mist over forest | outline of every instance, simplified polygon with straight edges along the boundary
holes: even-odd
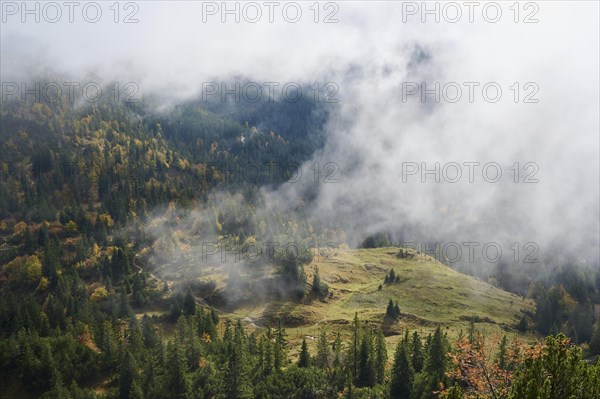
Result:
[[[17,398],[528,398],[600,398],[600,108],[598,3],[592,2],[465,3],[449,2],[154,2],[1,2],[0,46],[0,397]],[[565,380],[561,388],[547,382]]]

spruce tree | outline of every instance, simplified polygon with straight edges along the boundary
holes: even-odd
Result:
[[[385,370],[388,357],[387,353],[387,349],[384,335],[380,330],[377,335],[376,346],[375,350],[376,350],[375,370],[376,378],[376,383],[383,384],[385,379]]]
[[[286,364],[287,360],[287,342],[285,330],[282,325],[281,318],[278,321],[278,326],[275,332],[274,360],[274,370],[278,371]]]
[[[372,332],[367,328],[362,337],[359,354],[359,368],[357,382],[356,386],[363,387],[373,387],[376,381],[376,376],[374,356]]]
[[[423,368],[424,364],[424,357],[422,343],[421,338],[417,331],[414,331],[412,338],[412,354],[411,358],[413,367],[416,373],[420,373]]]
[[[308,350],[307,343],[305,338],[303,338],[301,349],[298,362],[298,367],[302,368],[306,368],[310,366],[311,358],[310,360],[310,355]]]
[[[594,327],[594,331],[592,337],[589,347],[590,353],[590,355],[594,356],[595,355],[600,355],[600,323],[596,323]]]
[[[503,370],[506,370],[507,366],[507,360],[508,340],[505,334],[501,341],[501,342],[499,350],[497,362],[498,362],[498,367]]]
[[[134,381],[137,377],[137,367],[134,358],[128,350],[124,354],[119,370],[119,399],[129,399],[131,388]]]
[[[188,287],[185,294],[183,301],[183,312],[186,316],[190,316],[195,314],[196,312],[196,302],[191,290],[192,289]]]
[[[443,380],[445,375],[447,363],[447,344],[440,326],[438,326],[435,331],[428,348],[428,354],[426,366],[426,370],[434,387],[437,387]]]
[[[329,367],[330,353],[329,345],[328,345],[326,333],[324,329],[320,329],[317,344],[317,354],[315,360],[315,366],[322,369],[326,369]]]
[[[353,381],[356,381],[358,378],[358,364],[359,360],[360,330],[360,325],[357,312],[356,311],[353,323],[353,338],[350,349],[350,369]]]
[[[186,369],[184,361],[184,357],[179,346],[173,343],[170,343],[167,348],[167,357],[165,369],[166,372],[164,390],[166,396],[177,399],[187,399],[191,398],[191,391],[190,382],[186,374]]]
[[[412,389],[413,391],[414,374],[414,370],[410,360],[406,344],[402,340],[397,346],[394,358],[394,363],[392,368],[392,372],[390,386],[390,398],[395,399],[411,399]]]
[[[252,382],[251,384],[248,356],[245,345],[245,335],[242,328],[236,326],[233,339],[232,347],[227,364],[227,369],[225,377],[225,386],[228,399],[249,399],[253,397]]]
[[[316,266],[315,268],[312,285],[312,292],[317,295],[321,295],[321,282],[319,274],[318,269]]]
[[[394,304],[392,299],[390,299],[387,306],[386,311],[386,317],[388,318],[395,319],[394,314]]]

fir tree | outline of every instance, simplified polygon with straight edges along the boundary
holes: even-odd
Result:
[[[373,353],[374,355],[372,333],[370,329],[366,329],[362,337],[359,354],[359,369],[357,381],[357,386],[362,387],[370,387],[374,386],[376,379],[375,363]]]
[[[390,397],[394,399],[411,399],[414,379],[414,370],[410,360],[406,344],[403,341],[398,343],[394,357],[390,386]]]
[[[306,339],[304,337],[303,339],[301,349],[298,362],[298,367],[303,368],[311,367],[310,366],[311,360],[307,345]]]
[[[330,353],[329,345],[328,345],[326,333],[324,329],[320,329],[317,344],[317,354],[315,360],[315,366],[322,369],[325,369],[329,367]]]
[[[129,399],[130,392],[134,381],[137,377],[137,367],[134,358],[129,351],[126,351],[123,357],[119,370],[119,399]]]
[[[275,332],[274,362],[274,370],[278,371],[286,364],[287,360],[287,342],[285,330],[282,325],[280,318],[278,321],[278,326]]]
[[[424,364],[424,357],[422,343],[421,338],[417,331],[414,331],[412,338],[412,354],[411,358],[413,367],[416,373],[420,373],[423,368]]]
[[[387,353],[387,349],[384,335],[380,330],[377,335],[376,346],[375,372],[376,374],[376,383],[383,384],[385,379],[385,370],[388,357]]]
[[[191,398],[191,391],[190,382],[186,374],[186,369],[183,355],[179,346],[173,343],[170,343],[167,348],[167,353],[165,381],[165,392],[167,392],[169,397],[177,399],[187,399]]]
[[[225,385],[228,399],[249,399],[253,397],[253,393],[249,370],[249,366],[245,344],[245,335],[240,323],[236,328],[234,333],[232,349],[227,364],[227,371],[225,377]]]
[[[447,365],[447,343],[440,327],[438,326],[435,331],[428,348],[428,354],[426,366],[426,370],[431,379],[432,384],[435,388],[439,383],[443,381]]]

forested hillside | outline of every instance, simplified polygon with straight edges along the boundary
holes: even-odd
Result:
[[[313,200],[309,192],[293,213],[269,208],[262,193],[287,182],[326,143],[325,124],[336,106],[304,100],[292,103],[264,101],[258,104],[208,104],[194,98],[160,110],[142,102],[133,104],[108,102],[75,105],[67,101],[53,102],[15,101],[2,104],[0,160],[0,395],[12,398],[338,398],[600,398],[600,367],[594,359],[600,352],[600,324],[594,325],[600,278],[592,265],[585,271],[566,261],[550,265],[547,278],[501,266],[483,282],[456,272],[430,259],[425,265],[412,258],[422,255],[400,248],[350,250],[344,244],[344,231],[338,226],[329,226],[304,212]],[[278,242],[267,257],[233,266],[219,257],[224,246],[232,259]],[[394,247],[394,243],[380,237],[365,237],[364,247]],[[258,306],[273,307],[258,323],[246,317]],[[205,261],[206,247],[209,243],[212,261]]]

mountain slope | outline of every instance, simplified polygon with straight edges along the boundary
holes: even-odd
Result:
[[[427,255],[404,249],[405,258],[398,257],[399,248],[353,249],[342,247],[336,253],[326,257],[317,255],[311,263],[305,266],[307,281],[311,281],[316,267],[323,282],[329,285],[329,293],[323,301],[308,294],[303,303],[283,302],[271,302],[267,304],[241,306],[228,316],[234,318],[247,318],[259,325],[277,317],[282,317],[291,326],[302,329],[319,325],[329,329],[348,330],[356,311],[360,318],[375,326],[381,324],[388,335],[399,334],[404,327],[429,330],[440,324],[456,332],[460,329],[466,330],[471,319],[488,329],[512,331],[524,312],[534,312],[534,302],[497,288],[478,279],[455,271]],[[390,299],[398,302],[402,315],[397,323],[384,319],[386,307]],[[392,268],[400,281],[393,284],[383,284],[385,278]]]

